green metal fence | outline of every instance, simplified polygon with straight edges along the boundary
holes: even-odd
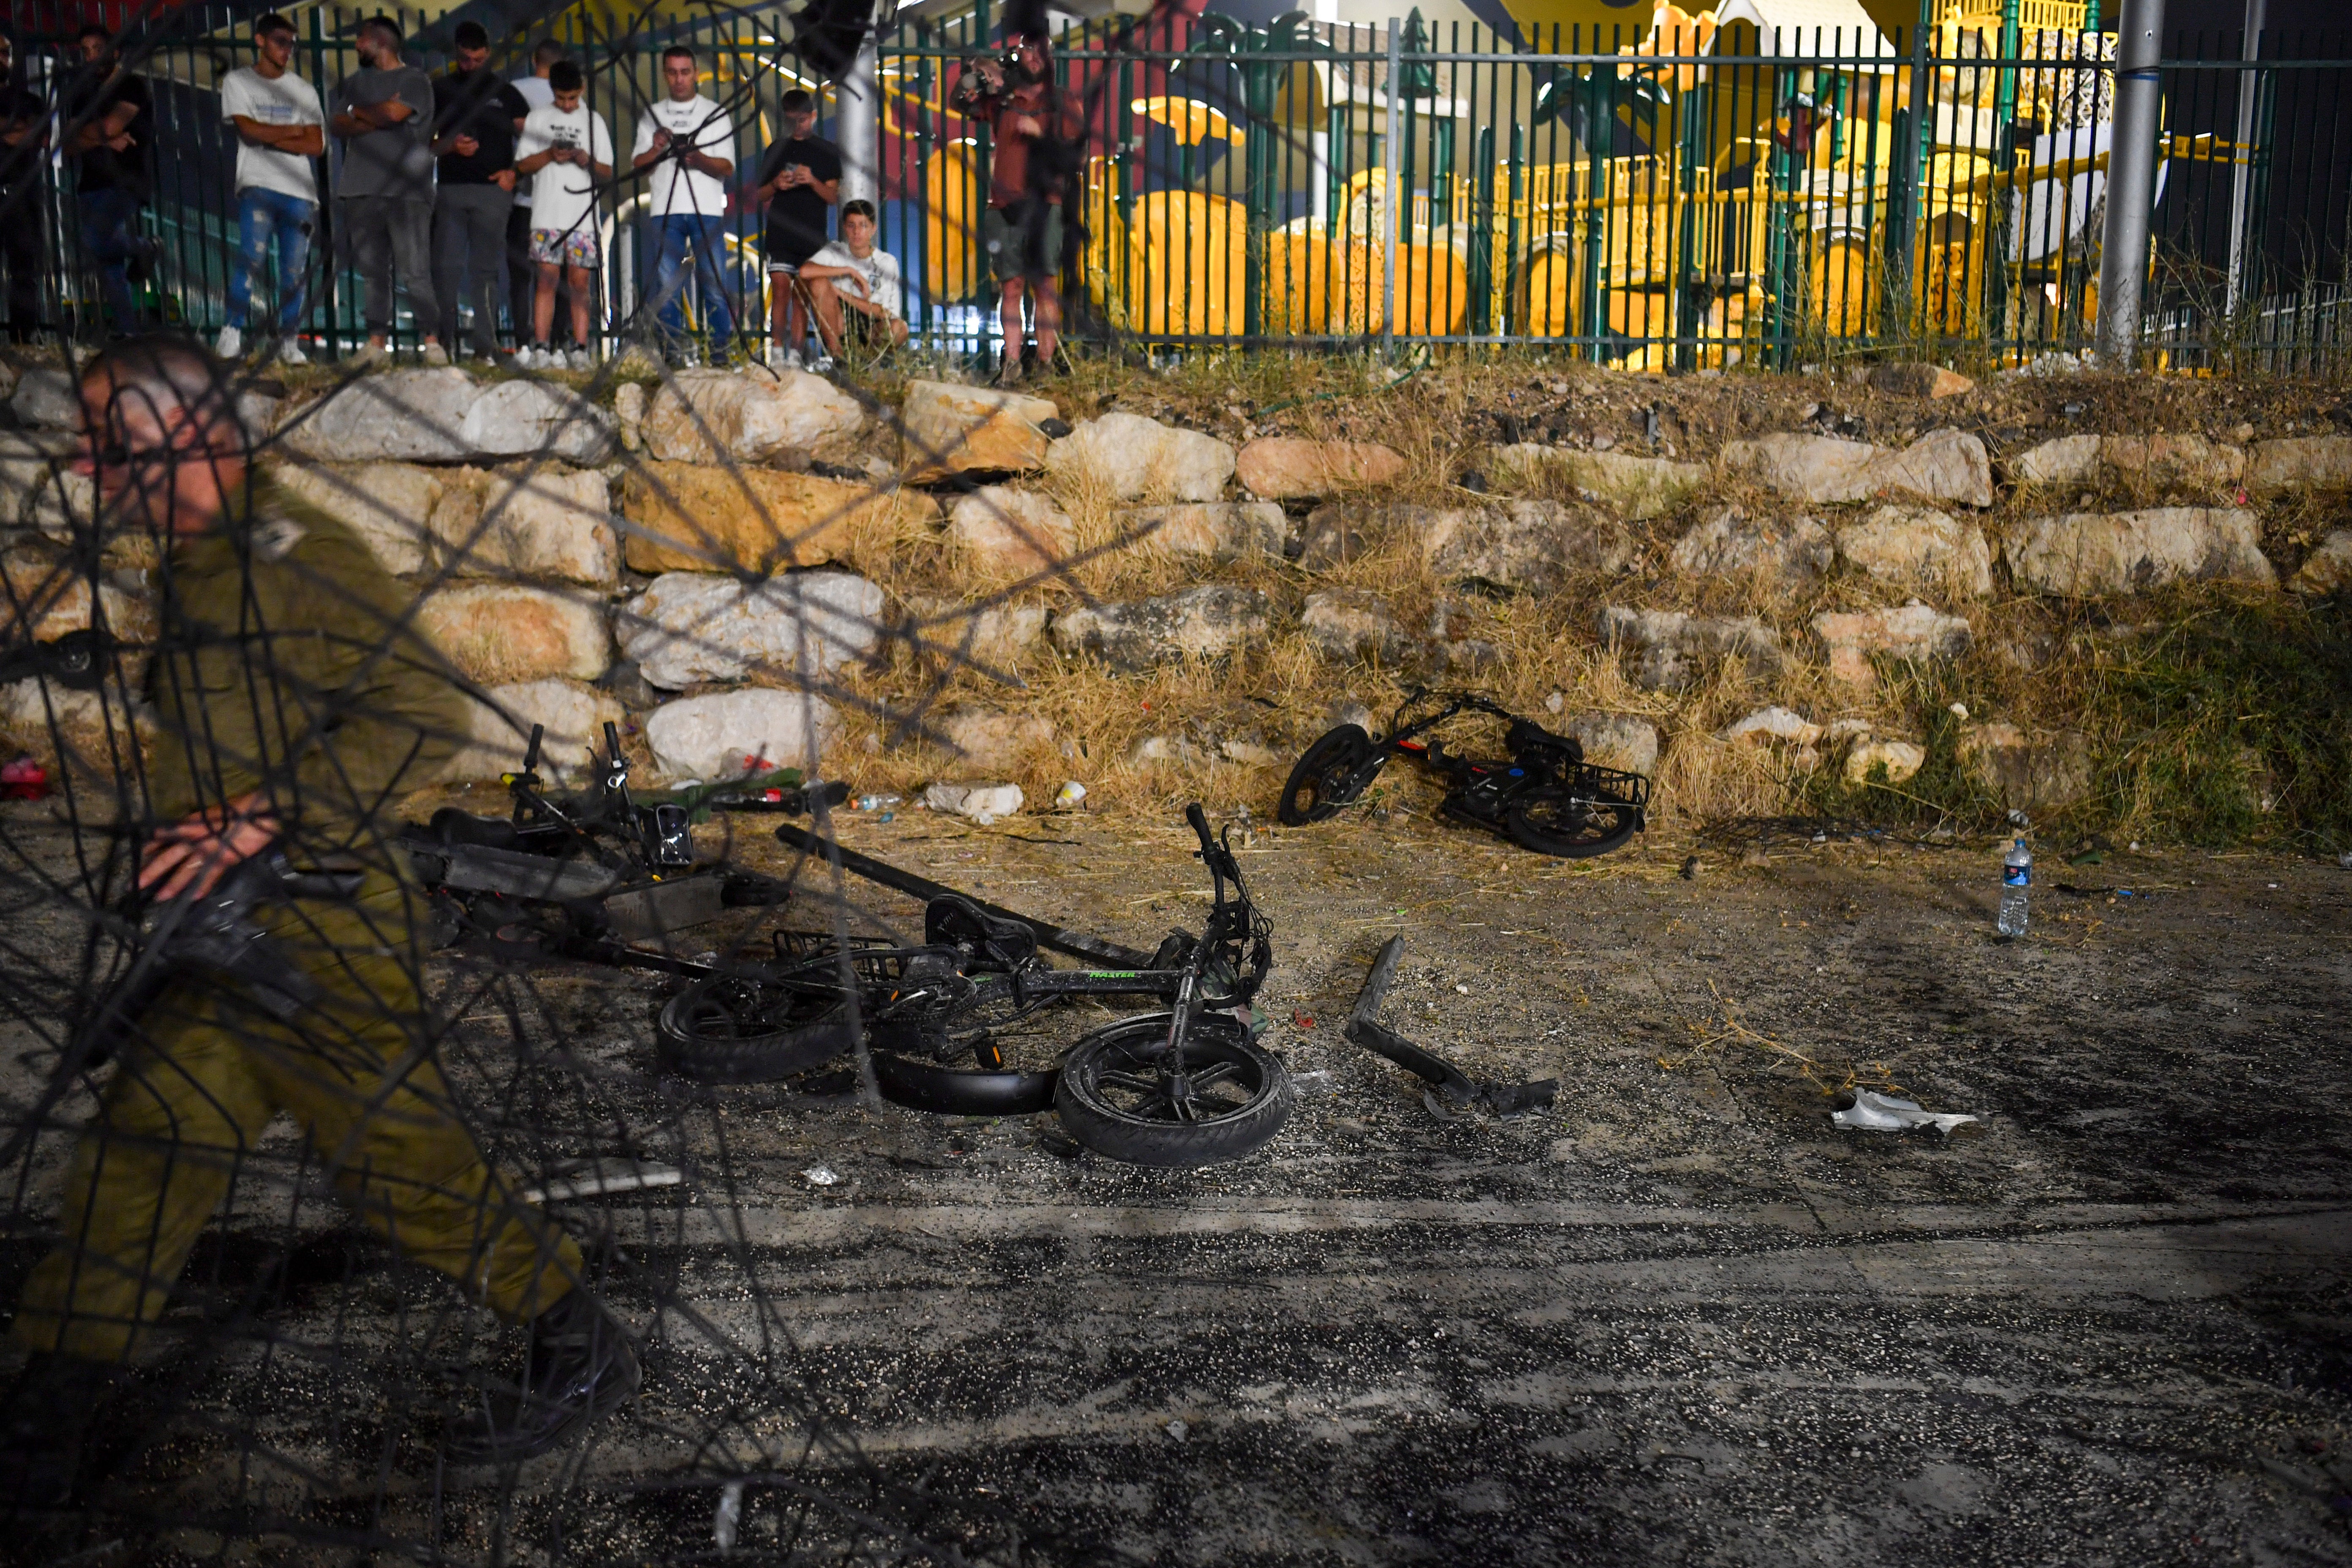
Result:
[[[1795,363],[1888,348],[2009,363],[2086,349],[2096,315],[2112,89],[2111,34],[2023,29],[2009,38],[1946,26],[1907,37],[1570,30],[1507,44],[1473,26],[1243,25],[1213,16],[1088,24],[1058,40],[1055,78],[1085,129],[1071,153],[1062,280],[1080,336],[1164,346],[1544,343],[1629,367],[1671,371]],[[2352,122],[2340,110],[2352,72],[2342,38],[2179,37],[2168,62],[2147,329],[2169,366],[2328,363],[2341,342],[2352,226]],[[918,335],[946,349],[989,353],[997,299],[980,221],[989,196],[990,127],[956,110],[955,84],[996,36],[985,7],[943,24],[910,21],[880,39],[880,131],[873,155],[886,247],[900,257]],[[667,44],[687,42],[738,126],[738,185],[748,187],[787,87],[816,87],[779,42],[778,14],[752,7],[614,37],[575,11],[557,35],[590,71],[589,105],[609,119],[625,169],[604,202],[603,330],[628,330],[645,306],[641,184],[625,174],[625,153]],[[157,308],[201,328],[218,323],[233,237],[229,146],[213,89],[251,46],[226,19],[186,12],[142,57],[171,121],[150,221],[166,253],[154,287]],[[349,38],[361,12],[300,11],[303,72],[326,86],[357,65]],[[736,213],[729,241],[740,320],[764,323],[757,215]],[[355,280],[322,262],[313,296],[313,330],[346,346],[357,331]],[[68,324],[91,317],[67,246],[55,305]],[[47,196],[70,216],[70,178]]]

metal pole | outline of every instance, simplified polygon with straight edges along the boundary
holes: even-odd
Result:
[[[2236,124],[2231,155],[2232,183],[2229,249],[2224,312],[2233,316],[2241,305],[2244,282],[2253,171],[2250,144],[2253,138],[2261,78],[2250,68],[2239,72]],[[2266,21],[2267,0],[2246,0],[2241,59],[2250,64],[2259,58],[2261,35]]]
[[[1384,357],[1394,359],[1400,163],[1401,47],[1401,26],[1392,17],[1388,26],[1388,97],[1384,159],[1384,264],[1382,321]]]
[[[877,166],[879,121],[878,42],[880,25],[871,16],[848,73],[836,82],[836,133],[842,154],[843,171],[838,192],[841,200],[878,201],[879,184]]]
[[[2116,368],[2130,369],[2137,359],[2152,216],[2152,193],[2160,111],[2159,37],[2163,18],[2163,0],[2124,0],[2119,16],[2114,119],[2103,247],[2098,338],[2103,354]]]

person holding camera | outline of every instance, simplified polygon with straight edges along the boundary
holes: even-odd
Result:
[[[687,354],[684,297],[688,287],[698,284],[698,318],[707,334],[711,365],[725,365],[733,336],[733,319],[724,277],[727,185],[735,170],[732,128],[720,106],[698,91],[696,55],[682,44],[664,50],[661,65],[667,100],[652,104],[640,119],[633,149],[633,168],[650,173],[648,210],[657,247],[653,271],[658,306],[656,318],[673,358]],[[693,268],[690,280],[684,268],[690,249]]]
[[[1041,367],[1050,369],[1057,350],[1061,314],[1057,283],[1063,247],[1062,203],[1081,126],[1076,110],[1055,82],[1047,39],[1043,32],[1007,32],[1003,54],[971,63],[959,81],[954,102],[960,113],[987,119],[993,138],[989,203],[983,220],[983,247],[998,288],[1004,349],[998,382],[1010,386],[1022,379],[1028,356],[1024,300],[1034,308],[1035,350]]]
[[[532,310],[533,339],[516,354],[516,364],[523,369],[562,369],[567,363],[550,344],[559,279],[569,284],[572,331],[578,343],[590,342],[590,302],[593,271],[601,258],[595,208],[597,184],[612,177],[614,151],[606,121],[583,106],[584,73],[576,62],[562,59],[549,70],[551,102],[527,116],[518,147],[517,174],[533,178],[532,229],[529,254],[539,274]],[[585,371],[593,363],[587,347],[572,350],[569,368]]]
[[[769,363],[775,371],[802,368],[800,347],[807,332],[811,312],[797,279],[802,267],[828,242],[828,216],[837,197],[843,164],[838,145],[814,133],[816,102],[807,90],[795,89],[784,93],[779,109],[787,137],[770,147],[761,167],[755,196],[765,207],[764,247],[770,281],[772,342]]]
[[[454,64],[436,82],[433,148],[438,159],[434,232],[435,291],[440,303],[442,338],[453,345],[457,340],[461,304],[470,298],[473,306],[472,349],[483,360],[496,359],[499,277],[504,259],[507,223],[518,178],[514,166],[517,138],[531,109],[521,95],[488,67],[489,41],[485,26],[468,20],[456,28]]]

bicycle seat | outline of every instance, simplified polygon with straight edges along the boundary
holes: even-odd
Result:
[[[1524,752],[1531,751],[1560,752],[1568,763],[1579,764],[1583,759],[1581,744],[1576,738],[1554,734],[1527,719],[1514,719],[1506,731],[1506,747],[1515,758]]]
[[[435,841],[446,846],[467,846],[518,850],[525,848],[516,826],[509,820],[478,816],[450,805],[436,811],[428,822],[428,833]]]
[[[1034,931],[1024,923],[988,912],[970,899],[950,893],[932,899],[926,908],[926,944],[953,946],[968,954],[966,970],[1010,972],[1036,963],[1038,945]]]

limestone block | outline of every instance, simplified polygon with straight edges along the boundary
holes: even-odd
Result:
[[[1404,641],[1397,618],[1385,597],[1363,589],[1339,588],[1315,591],[1307,595],[1301,619],[1302,629],[1319,656],[1335,662],[1349,663],[1377,658],[1392,663],[1404,650]]]
[[[2269,496],[2294,489],[2352,489],[2352,436],[2326,436],[2277,439],[2257,443],[2252,449],[2247,479],[2248,491],[2258,496]]]
[[[1899,607],[1849,613],[1828,613],[1815,616],[1811,627],[1827,653],[1830,673],[1833,678],[1854,684],[1868,684],[1874,676],[1871,655],[1884,654],[1908,660],[1955,658],[1966,653],[1973,642],[1969,621],[1943,614],[1915,599]]]
[[[2003,554],[2019,586],[2060,596],[2079,597],[2134,594],[2179,581],[2226,581],[2267,587],[2276,585],[2276,573],[2258,547],[2258,521],[2252,511],[2232,509],[2161,508],[2110,514],[2077,513],[2032,519],[2003,541]]]
[[[82,448],[79,436],[64,430],[0,430],[0,529],[23,526],[61,538],[88,526],[95,512],[95,490],[89,477],[73,472],[70,466]]]
[[[1872,781],[1873,771],[1884,767],[1884,783],[1898,784],[1915,776],[1925,763],[1927,751],[1916,743],[1896,740],[1872,740],[1853,746],[1847,755],[1843,772],[1847,784],[1859,785]]]
[[[398,461],[460,461],[475,454],[465,435],[467,416],[483,391],[458,368],[444,367],[398,370],[360,376],[298,405],[288,412],[278,437],[282,449],[291,457],[323,462]]]
[[[1826,572],[1835,556],[1830,531],[1815,518],[1770,516],[1752,518],[1735,506],[1695,525],[1674,547],[1669,559],[1675,571],[1692,576],[1756,575],[1792,583],[1808,582]]]
[[[1779,669],[1783,658],[1777,634],[1754,617],[1713,617],[1605,605],[1599,616],[1599,634],[1606,648],[1636,652],[1633,679],[1646,689],[1683,689],[1700,679],[1702,661],[1737,658],[1752,679]]]
[[[1885,492],[1902,492],[1933,502],[1990,507],[1992,501],[1990,458],[1979,438],[1965,432],[1946,428],[1929,432],[1900,451],[1825,436],[1782,433],[1727,444],[1721,457],[1726,468],[1748,474],[1779,491],[1811,504],[1829,504],[1861,501]]]
[[[1207,502],[1218,500],[1235,469],[1236,455],[1229,445],[1207,434],[1169,426],[1131,413],[1115,412],[1078,424],[1069,436],[1050,443],[1044,464],[1048,473],[1097,488],[1113,500]]]
[[[1114,670],[1129,673],[1185,658],[1213,658],[1265,640],[1272,605],[1262,592],[1224,585],[1205,585],[1169,595],[1129,603],[1081,606],[1055,616],[1049,633],[1064,654],[1097,656]]]
[[[111,582],[75,569],[69,561],[47,549],[19,546],[0,556],[0,644],[45,643],[91,628],[98,618],[117,640],[142,645],[152,643],[157,628],[156,609],[150,599],[127,593]]]
[[[2119,478],[2158,487],[2177,485],[2209,488],[2236,484],[2243,475],[2246,457],[2242,448],[2193,434],[2160,434],[2142,436],[2107,436],[2101,440],[2100,457],[2103,466]]]
[[[1721,738],[1727,742],[1744,741],[1756,744],[1773,739],[1799,746],[1811,746],[1818,742],[1826,732],[1822,725],[1807,720],[1789,708],[1774,705],[1753,711],[1722,731]]]
[[[620,552],[610,518],[608,483],[602,472],[535,463],[509,465],[482,476],[465,468],[476,484],[451,484],[429,520],[442,556],[460,576],[520,577],[608,587],[618,582]]]
[[[891,540],[924,528],[936,513],[930,500],[919,494],[761,468],[648,462],[633,466],[621,489],[627,528],[624,552],[629,568],[639,573],[736,570],[762,574],[847,561],[863,540],[887,550]]]
[[[1422,551],[1431,570],[1444,578],[1475,580],[1517,591],[1556,592],[1576,573],[1622,571],[1633,558],[1633,542],[1624,525],[1592,507],[1515,499],[1486,507],[1428,512],[1422,517]]]
[[[1259,499],[1273,500],[1327,497],[1344,490],[1391,483],[1403,475],[1404,457],[1383,444],[1346,441],[1325,441],[1291,437],[1264,437],[1246,443],[1237,457],[1236,474],[1244,487]]]
[[[2306,557],[2290,584],[2299,594],[2337,594],[2352,590],[2352,529],[2339,528],[2330,530]]]
[[[791,765],[815,774],[824,751],[839,727],[834,709],[821,698],[801,691],[753,688],[690,697],[664,704],[645,720],[644,733],[658,771],[669,781],[729,779]]]
[[[111,684],[93,691],[69,688],[37,678],[0,685],[0,742],[10,756],[29,755],[47,769],[70,772],[88,793],[76,804],[87,823],[111,814],[106,796],[127,791],[135,804],[140,788],[132,760],[151,749],[157,736],[152,714],[142,700]]]
[[[1046,619],[1046,606],[1031,601],[976,605],[950,597],[917,595],[906,600],[908,617],[901,633],[936,661],[968,662],[985,671],[1009,672],[1043,637]]]
[[[1490,461],[1499,472],[1533,483],[1553,475],[1574,486],[1589,500],[1629,520],[1646,520],[1669,514],[1706,483],[1707,469],[1700,464],[1622,453],[1581,451],[1528,443],[1492,448]]]
[[[449,485],[453,471],[403,463],[377,462],[348,464],[273,464],[267,472],[290,495],[346,524],[385,571],[396,576],[412,576],[432,565],[432,519]],[[479,474],[456,470],[469,493]]]
[[[950,511],[949,533],[969,568],[987,578],[1024,577],[1059,564],[1075,551],[1075,523],[1042,493],[988,484],[960,498]]]
[[[819,571],[783,574],[749,584],[730,576],[693,573],[667,573],[616,613],[615,625],[625,657],[636,663],[644,679],[656,687],[677,689],[701,682],[739,680],[756,671],[813,679],[871,650],[880,638],[884,595],[876,584],[847,573]]]
[[[1976,384],[1972,379],[1948,368],[1926,362],[1901,362],[1855,369],[1851,379],[1865,384],[1874,390],[1897,395],[1936,400],[1964,395],[1975,389]]]
[[[1599,766],[1647,775],[1654,768],[1659,752],[1659,736],[1655,724],[1637,715],[1585,713],[1570,720],[1563,731],[1579,742],[1586,761]]]
[[[9,396],[9,408],[19,426],[65,430],[79,429],[81,418],[77,383],[71,374],[60,366],[35,365],[23,369]]]
[[[2078,434],[2045,440],[2019,456],[2010,466],[2011,476],[2021,484],[2077,485],[2093,483],[2099,478],[2102,437],[2095,434]]]
[[[1211,502],[1172,504],[1129,509],[1118,513],[1118,525],[1123,535],[1136,538],[1147,547],[1165,553],[1208,556],[1224,562],[1254,555],[1281,556],[1287,535],[1287,521],[1279,505],[1269,502]]]
[[[466,411],[458,435],[471,453],[484,458],[530,457],[583,466],[599,466],[612,458],[616,442],[613,417],[567,385],[540,379],[515,379],[499,383],[483,392]]]
[[[843,462],[856,456],[867,419],[858,400],[821,376],[790,370],[775,377],[705,369],[681,371],[656,389],[645,411],[642,436],[650,456],[661,462],[707,464],[735,462],[806,468],[810,460]]]
[[[611,644],[603,601],[586,594],[506,584],[481,584],[428,594],[419,603],[415,626],[466,677],[485,685],[506,685],[554,678],[595,680],[610,664]]]
[[[619,441],[624,450],[632,454],[643,451],[645,445],[644,424],[647,404],[646,386],[639,382],[623,382],[614,387],[614,410]]]
[[[927,482],[952,473],[1027,473],[1042,468],[1046,457],[1048,439],[1039,426],[1058,416],[1055,403],[1006,389],[980,388],[919,379],[909,382],[900,410],[904,467],[913,482]]]
[[[1931,509],[1886,505],[1837,530],[1837,553],[1873,578],[1904,589],[1958,597],[1985,597],[1992,594],[1991,552],[1981,530],[1976,524]]]

